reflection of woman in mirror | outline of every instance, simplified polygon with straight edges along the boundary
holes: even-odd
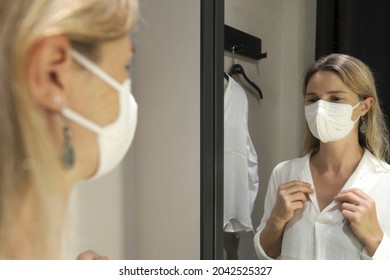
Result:
[[[277,165],[271,176],[266,198],[264,215],[255,237],[255,247],[259,258],[301,259],[390,259],[390,210],[388,206],[390,199],[390,166],[385,162],[389,157],[388,133],[380,107],[372,75],[368,67],[360,61],[350,56],[337,54],[332,54],[317,61],[307,70],[304,81],[304,95],[305,115],[308,126],[305,141],[305,152],[303,157],[284,162]]]
[[[116,166],[125,154],[133,138],[137,116],[137,106],[130,92],[127,66],[132,58],[132,49],[128,34],[135,22],[137,15],[137,3],[133,0],[95,0],[81,1],[59,0],[26,0],[22,1],[0,1],[0,136],[0,259],[61,259],[62,230],[68,199],[73,186],[81,180],[95,178],[108,172]],[[78,256],[82,259],[105,259],[92,251],[88,251]]]

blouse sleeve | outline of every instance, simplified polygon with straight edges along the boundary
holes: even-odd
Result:
[[[377,249],[375,253],[372,257],[368,256],[368,255],[365,249],[363,251],[361,254],[362,259],[365,260],[390,260],[390,238],[388,235],[384,234],[383,238]]]
[[[273,260],[273,258],[269,257],[265,252],[260,243],[260,235],[261,231],[257,231],[254,238],[254,245],[256,253],[259,259],[264,260]]]
[[[278,169],[279,165],[276,166],[271,175],[265,199],[264,206],[264,213],[260,224],[254,237],[254,245],[256,253],[259,259],[271,260],[272,258],[266,254],[260,243],[260,235],[265,226],[270,215],[274,205],[276,201],[277,194],[277,190],[279,185],[280,179],[278,175]]]

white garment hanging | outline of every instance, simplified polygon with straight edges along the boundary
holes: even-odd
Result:
[[[251,140],[248,129],[248,103],[246,95],[242,87],[231,77],[229,77],[229,82],[224,95],[224,232],[230,232],[249,231],[253,230],[251,215],[254,203],[258,190],[258,164],[257,155]]]

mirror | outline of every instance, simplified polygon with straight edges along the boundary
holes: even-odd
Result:
[[[240,203],[238,198],[232,204],[232,198],[246,192],[236,190],[226,201],[227,194],[234,186],[227,186],[225,173],[225,193],[224,210],[229,207],[238,208],[247,207],[246,216],[249,211],[254,231],[259,224],[262,216],[264,200],[269,178],[273,168],[282,161],[297,157],[302,149],[305,120],[303,114],[303,108],[301,92],[301,84],[305,68],[317,57],[334,52],[346,53],[361,59],[371,67],[377,81],[378,92],[382,108],[389,117],[389,73],[386,61],[389,54],[387,46],[388,15],[389,7],[385,2],[371,5],[354,1],[313,1],[307,0],[285,1],[240,1],[224,0],[224,23],[261,39],[264,52],[267,52],[267,59],[255,60],[241,55],[233,50],[224,52],[224,69],[227,74],[234,65],[240,64],[248,77],[262,89],[263,99],[259,100],[253,88],[242,75],[233,76],[245,93],[248,113],[247,123],[250,139],[248,148],[251,141],[257,156],[259,185],[256,197],[253,202],[253,196],[247,195],[247,203]],[[236,232],[225,225],[230,222],[225,218],[224,231],[234,231],[225,233],[224,259],[257,259],[253,247],[253,232],[246,227],[239,228]],[[225,79],[225,99],[230,87],[230,80]],[[225,171],[231,176],[232,170],[226,167],[226,156],[225,158]],[[362,18],[374,19],[366,24]],[[231,147],[227,147],[225,138],[225,155]],[[333,21],[338,20],[339,25],[333,27]],[[250,157],[248,152],[246,158]]]
[[[230,26],[261,39],[263,51],[267,53],[267,57],[260,60],[252,59],[230,51],[224,51],[224,70],[228,74],[234,64],[241,65],[249,79],[261,88],[264,99],[259,99],[257,93],[242,75],[233,75],[234,80],[243,90],[242,102],[231,104],[225,99],[225,133],[235,128],[240,110],[247,110],[247,119],[243,111],[241,126],[246,126],[242,133],[249,133],[243,140],[242,152],[232,160],[231,136],[237,144],[237,133],[225,134],[225,181],[224,190],[225,194],[224,209],[224,259],[257,259],[253,245],[253,238],[262,216],[264,199],[269,177],[275,165],[284,160],[297,156],[301,152],[304,126],[303,106],[301,96],[301,79],[305,68],[315,57],[315,43],[316,1],[305,0],[295,1],[282,1],[266,0],[246,1],[224,0],[224,23]],[[227,94],[238,96],[239,91],[231,92],[226,88],[231,86],[231,81],[225,81],[225,98]],[[235,110],[236,118],[227,116]],[[244,173],[238,181],[239,172]]]

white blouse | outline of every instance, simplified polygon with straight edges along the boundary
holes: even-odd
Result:
[[[354,234],[349,224],[343,217],[339,208],[339,202],[333,201],[320,212],[315,192],[309,195],[309,199],[303,209],[297,210],[292,219],[286,225],[283,236],[280,259],[326,259],[330,260],[353,259],[383,259],[390,260],[390,166],[374,157],[369,151],[366,150],[357,168],[342,189],[359,188],[375,200],[378,220],[385,234],[373,257],[369,257],[366,253],[363,245]],[[313,187],[313,181],[309,165],[310,155],[283,162],[276,166],[271,176],[265,200],[264,213],[261,223],[254,238],[256,253],[260,259],[271,259],[264,251],[260,244],[259,238],[261,232],[264,228],[276,201],[278,186],[293,180],[297,180],[310,183]]]
[[[256,152],[251,140],[248,127],[248,101],[244,90],[231,76],[224,96],[224,232],[253,231],[251,216],[255,199],[258,191],[258,161]]]

